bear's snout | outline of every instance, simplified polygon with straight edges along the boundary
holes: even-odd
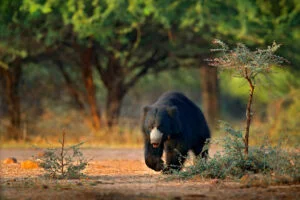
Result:
[[[162,139],[163,133],[160,132],[157,128],[158,127],[155,127],[151,130],[150,135],[150,143],[152,144],[153,148],[158,148],[160,144]]]

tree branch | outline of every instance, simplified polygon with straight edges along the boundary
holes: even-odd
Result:
[[[128,55],[126,57],[125,64],[124,64],[126,67],[133,54],[135,50],[136,50],[140,43],[141,39],[141,34],[142,36],[141,29],[138,25],[136,28],[136,37],[135,41],[134,41],[132,46],[130,50],[129,51]]]
[[[133,70],[139,67],[140,66],[144,66],[148,61],[149,63],[149,60],[153,59],[153,58],[158,52],[156,49],[149,58],[147,58],[144,60],[138,63],[135,63],[131,68],[131,70]]]
[[[84,109],[84,104],[81,97],[80,93],[77,89],[76,91],[76,87],[73,86],[75,85],[72,81],[69,75],[65,70],[61,61],[56,61],[58,60],[54,61],[58,67],[58,68],[63,76],[65,80],[67,87],[71,95],[74,99],[79,109],[83,111]]]
[[[100,64],[97,54],[94,54],[94,63],[97,70],[103,81],[105,79],[103,79],[105,76],[105,71],[102,65]]]
[[[167,54],[164,54],[157,56],[158,52],[158,50],[155,50],[151,57],[143,62],[136,65],[135,68],[139,67],[137,66],[142,66],[140,71],[124,85],[126,89],[130,88],[135,85],[135,84],[141,77],[145,76],[150,69],[155,67],[157,64],[157,63],[166,58],[167,58]]]

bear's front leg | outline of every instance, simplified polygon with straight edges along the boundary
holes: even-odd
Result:
[[[163,149],[162,147],[154,148],[153,147],[149,142],[146,142],[145,145],[145,162],[148,167],[156,171],[160,171],[163,170],[164,166],[163,160],[161,158],[163,153]]]
[[[184,147],[184,146],[179,143],[175,140],[168,140],[165,144],[166,163],[166,167],[163,169],[163,173],[166,174],[170,174],[174,170],[178,171],[182,168],[187,156],[187,152],[188,152]]]

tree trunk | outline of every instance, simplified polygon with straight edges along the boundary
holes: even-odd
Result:
[[[12,139],[17,140],[21,139],[21,113],[20,106],[19,85],[22,71],[21,70],[21,66],[19,62],[18,62],[13,66],[12,66],[8,69],[0,69],[1,70],[1,74],[3,78],[5,97],[7,104],[8,112],[10,120],[10,124],[7,130],[9,135],[9,138]]]
[[[250,90],[249,97],[247,105],[246,114],[246,129],[244,141],[245,145],[245,149],[244,153],[247,155],[248,155],[249,143],[249,135],[250,127],[252,116],[252,111],[251,111],[253,96],[255,87],[254,86],[251,79],[247,77],[248,78],[246,78],[249,84]]]
[[[87,100],[90,108],[92,119],[93,127],[95,130],[99,130],[101,126],[101,122],[100,111],[98,111],[98,107],[97,107],[94,83],[93,84],[92,64],[93,49],[94,48],[90,47],[81,52],[81,59],[82,67],[81,65],[83,79],[87,94]]]
[[[84,101],[82,100],[82,96],[80,91],[76,89],[76,85],[71,79],[71,78],[67,72],[64,68],[64,67],[62,63],[58,61],[59,62],[56,62],[59,69],[66,83],[67,88],[70,94],[74,100],[77,106],[77,107],[82,114],[84,114],[85,107],[84,106]]]
[[[217,68],[205,66],[204,66],[200,68],[201,80],[202,97],[203,107],[203,111],[208,123],[211,128],[216,128],[218,117],[219,119],[219,91],[217,73]]]
[[[122,87],[114,86],[115,87],[110,87],[110,89],[108,89],[108,91],[106,103],[106,115],[107,125],[110,129],[111,128],[114,126],[118,125],[118,122],[120,114],[122,103],[125,93],[122,89]]]
[[[118,125],[119,118],[123,99],[125,95],[128,91],[131,86],[132,85],[125,84],[125,79],[126,75],[125,70],[124,72],[125,67],[122,67],[112,54],[110,57],[109,55],[109,61],[106,68],[103,67],[98,60],[97,56],[95,59],[96,67],[107,91],[106,102],[106,124],[108,128],[112,128],[114,126]]]

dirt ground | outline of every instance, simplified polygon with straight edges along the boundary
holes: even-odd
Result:
[[[219,180],[203,179],[198,177],[188,180],[170,180],[170,176],[161,174],[153,171],[147,168],[143,161],[143,151],[140,149],[84,149],[83,152],[86,158],[91,159],[85,173],[87,177],[80,180],[50,180],[42,177],[44,172],[42,168],[32,169],[23,169],[19,166],[21,161],[29,159],[39,151],[35,150],[12,149],[0,149],[0,160],[1,192],[0,199],[100,199],[123,199],[165,199],[180,200],[203,199],[220,199],[224,200],[228,199],[232,200],[237,199],[253,200],[266,199],[300,199],[300,185],[262,186],[264,187],[248,187],[238,182]],[[3,164],[2,161],[9,157],[15,157],[19,163],[11,164]],[[188,162],[192,162],[191,158]]]

